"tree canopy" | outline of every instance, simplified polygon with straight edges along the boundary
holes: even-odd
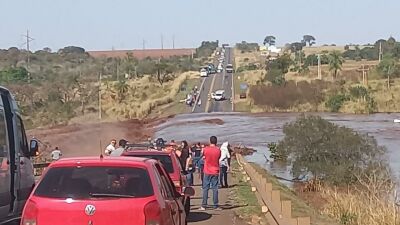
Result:
[[[284,125],[283,132],[286,137],[278,143],[277,150],[277,154],[284,156],[292,165],[292,172],[295,177],[306,176],[316,179],[321,179],[329,183],[340,185],[341,184],[349,184],[356,181],[358,176],[362,175],[368,175],[373,169],[388,170],[388,167],[384,157],[387,150],[383,147],[378,146],[377,141],[371,136],[359,133],[347,127],[339,126],[317,116],[308,116],[302,115],[295,121]]]

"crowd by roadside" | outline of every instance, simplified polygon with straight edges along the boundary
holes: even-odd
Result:
[[[213,195],[213,209],[220,210],[218,198],[218,188],[229,188],[228,179],[228,173],[230,170],[232,149],[228,142],[224,142],[219,148],[217,141],[217,137],[211,136],[208,144],[194,143],[190,145],[186,140],[181,141],[179,144],[172,140],[168,143],[160,138],[154,141],[154,143],[149,150],[162,151],[175,154],[179,160],[182,171],[185,175],[189,186],[194,186],[194,176],[197,174],[200,178],[202,190],[202,205],[199,210],[206,210],[207,202],[209,191],[211,188]],[[118,145],[116,140],[114,138],[105,149],[105,156],[121,156],[128,148],[128,142],[123,139],[119,140]]]

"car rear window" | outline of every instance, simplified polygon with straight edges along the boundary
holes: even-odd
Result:
[[[39,184],[34,194],[36,196],[54,198],[62,198],[83,199],[101,197],[147,197],[153,195],[153,189],[149,175],[146,169],[141,168],[119,167],[70,167],[50,168]]]
[[[174,173],[174,169],[172,160],[170,156],[168,155],[141,155],[143,154],[132,155],[130,154],[129,156],[145,158],[152,159],[154,159],[161,162],[161,163],[164,167],[168,174],[169,173]]]

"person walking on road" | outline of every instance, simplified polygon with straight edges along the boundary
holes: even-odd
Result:
[[[213,192],[213,208],[216,210],[220,210],[222,209],[219,207],[218,196],[219,169],[220,170],[219,160],[221,156],[221,152],[217,145],[217,137],[211,135],[210,140],[210,146],[208,146],[203,149],[204,167],[203,191],[202,201],[202,205],[199,210],[203,211],[206,210],[208,198],[208,194],[210,187]]]
[[[224,142],[221,146],[221,155],[219,160],[220,170],[220,186],[223,188],[228,188],[228,178],[227,180],[228,172],[230,165],[229,161],[230,157],[229,148],[228,150],[229,144],[228,142]]]
[[[112,139],[110,144],[106,147],[105,151],[105,155],[109,156],[114,150],[115,152],[116,140],[114,139]]]
[[[122,139],[120,140],[119,141],[119,147],[113,151],[111,152],[110,156],[121,156],[125,150],[126,149],[127,141],[123,139]]]

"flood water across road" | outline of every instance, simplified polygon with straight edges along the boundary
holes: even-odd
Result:
[[[167,140],[175,139],[176,140],[201,141],[208,141],[209,135],[216,135],[219,139],[219,143],[226,141],[235,144],[243,144],[256,149],[257,153],[246,158],[251,162],[255,162],[269,170],[272,174],[290,179],[291,178],[289,169],[286,165],[282,165],[266,162],[265,156],[270,156],[266,146],[270,142],[276,142],[283,138],[282,128],[285,123],[295,120],[299,114],[295,113],[272,113],[254,114],[232,113],[206,113],[204,114],[189,114],[179,115],[163,124],[157,127],[156,137],[161,137]],[[358,131],[372,135],[378,140],[378,144],[386,147],[388,151],[387,156],[392,169],[397,178],[400,178],[400,125],[393,122],[394,119],[400,119],[400,113],[364,115],[332,114],[324,113],[313,113],[337,124],[352,128]],[[208,121],[222,120],[217,124]]]

